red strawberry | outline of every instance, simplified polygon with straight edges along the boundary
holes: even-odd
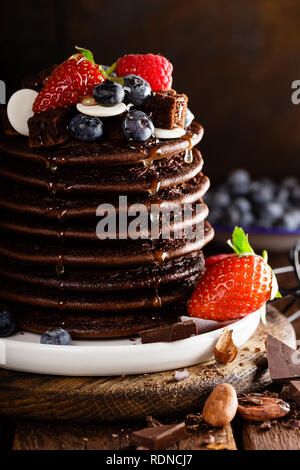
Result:
[[[150,85],[153,91],[161,89],[170,89],[172,85],[172,77],[173,65],[164,57],[159,55],[149,54],[144,55],[142,54],[130,54],[118,59],[117,64],[116,72],[119,77],[131,74],[137,75],[145,79]]]
[[[261,308],[271,297],[280,296],[275,275],[266,260],[267,255],[265,251],[262,257],[255,254],[252,249],[244,232],[241,228],[236,227],[233,233],[233,243],[229,242],[236,253],[224,258],[213,265],[207,270],[199,281],[188,305],[188,311],[190,316],[219,321],[226,321],[241,318]]]
[[[220,254],[212,256],[206,258],[205,262],[205,266],[206,268],[210,268],[212,266],[217,262],[229,256],[229,254]]]
[[[81,52],[72,56],[55,69],[52,74],[48,77],[44,87],[38,95],[34,103],[33,108],[34,113],[38,113],[50,110],[74,105],[79,102],[82,97],[91,93],[94,87],[105,80],[100,71],[99,66],[94,63],[93,57],[91,52],[84,49],[77,48]]]

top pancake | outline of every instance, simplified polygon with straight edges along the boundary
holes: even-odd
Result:
[[[188,129],[186,135],[180,138],[168,140],[149,139],[146,143],[128,142],[124,140],[87,143],[76,140],[71,140],[64,144],[58,146],[47,148],[30,149],[27,137],[2,135],[0,141],[0,151],[4,152],[23,159],[38,162],[47,162],[50,164],[66,164],[72,166],[92,166],[131,165],[142,161],[160,159],[168,156],[175,155],[193,147],[199,143],[203,135],[203,127],[194,121]]]

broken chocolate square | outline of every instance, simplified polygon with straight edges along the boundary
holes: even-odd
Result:
[[[179,322],[171,325],[140,331],[139,334],[141,336],[141,340],[142,344],[152,343],[157,342],[171,342],[188,338],[194,335],[198,335],[196,322],[192,320],[185,322]]]
[[[160,90],[152,94],[147,110],[151,112],[152,121],[155,127],[166,129],[174,129],[178,127],[184,128],[187,107],[188,99],[185,94],[179,94],[174,90]]]
[[[297,351],[273,336],[269,334],[266,343],[268,364],[270,375],[272,380],[276,381],[280,381],[284,382],[296,378],[300,378],[300,351]]]
[[[69,129],[69,123],[73,112],[72,108],[63,108],[43,112],[36,114],[28,120],[29,132],[29,147],[47,147],[52,146],[66,142],[71,137],[71,133]]]
[[[151,427],[136,431],[131,434],[131,443],[136,446],[142,446],[152,450],[163,449],[169,447],[187,436],[185,428],[185,424],[184,422],[172,425],[163,425],[156,427]]]
[[[299,406],[300,408],[300,380],[293,380],[287,385],[285,385],[283,390],[282,395],[286,400],[292,400],[298,408]]]
[[[39,92],[44,87],[47,77],[50,76],[57,66],[56,64],[50,66],[35,74],[30,75],[26,77],[22,80],[22,88],[27,88],[38,91]]]

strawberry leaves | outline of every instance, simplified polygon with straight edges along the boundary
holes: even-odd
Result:
[[[232,241],[228,240],[228,244],[233,250],[237,254],[241,256],[246,255],[251,253],[255,255],[255,253],[250,244],[248,240],[248,235],[245,234],[244,230],[240,227],[235,227],[233,232]],[[272,289],[270,299],[271,300],[282,297],[279,291],[278,284],[275,274],[272,269]],[[266,265],[268,266],[268,254],[265,249],[262,253],[262,257]],[[264,319],[261,320],[265,323]]]
[[[75,45],[75,49],[88,60],[92,63],[95,64],[94,58],[92,52],[90,50],[76,46]]]
[[[249,241],[248,240],[248,235],[245,234],[244,230],[240,227],[235,227],[233,232],[232,241],[228,239],[228,245],[233,249],[235,253],[240,255],[252,253],[254,254],[254,251],[250,245]]]

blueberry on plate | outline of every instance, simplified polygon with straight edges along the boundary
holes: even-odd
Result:
[[[119,83],[110,80],[106,80],[94,88],[93,95],[94,99],[101,105],[107,107],[111,107],[123,102],[125,94],[124,89]]]
[[[186,113],[185,122],[184,127],[186,128],[190,126],[193,121],[195,117],[193,113],[191,112],[189,108],[187,108]]]
[[[133,109],[133,110],[129,111],[123,121],[122,125],[122,129],[126,139],[130,140],[141,141],[145,141],[150,138],[153,134],[154,130],[154,126],[152,121],[148,115],[142,111],[137,110]]]
[[[57,345],[70,345],[72,341],[70,334],[65,330],[59,327],[60,328],[54,328],[50,329],[43,333],[40,339],[40,343],[42,344]]]
[[[151,94],[151,87],[147,81],[141,77],[133,74],[130,74],[123,77],[124,81],[124,85],[125,97],[124,102],[128,104],[131,103],[138,108],[143,107],[147,102]]]
[[[16,324],[14,316],[9,312],[5,311],[1,312],[0,313],[0,337],[7,337],[13,334],[16,328]]]
[[[70,123],[70,127],[71,131],[76,139],[86,142],[92,142],[100,139],[103,133],[103,124],[101,120],[97,117],[89,116],[81,114],[76,114],[72,119]]]

